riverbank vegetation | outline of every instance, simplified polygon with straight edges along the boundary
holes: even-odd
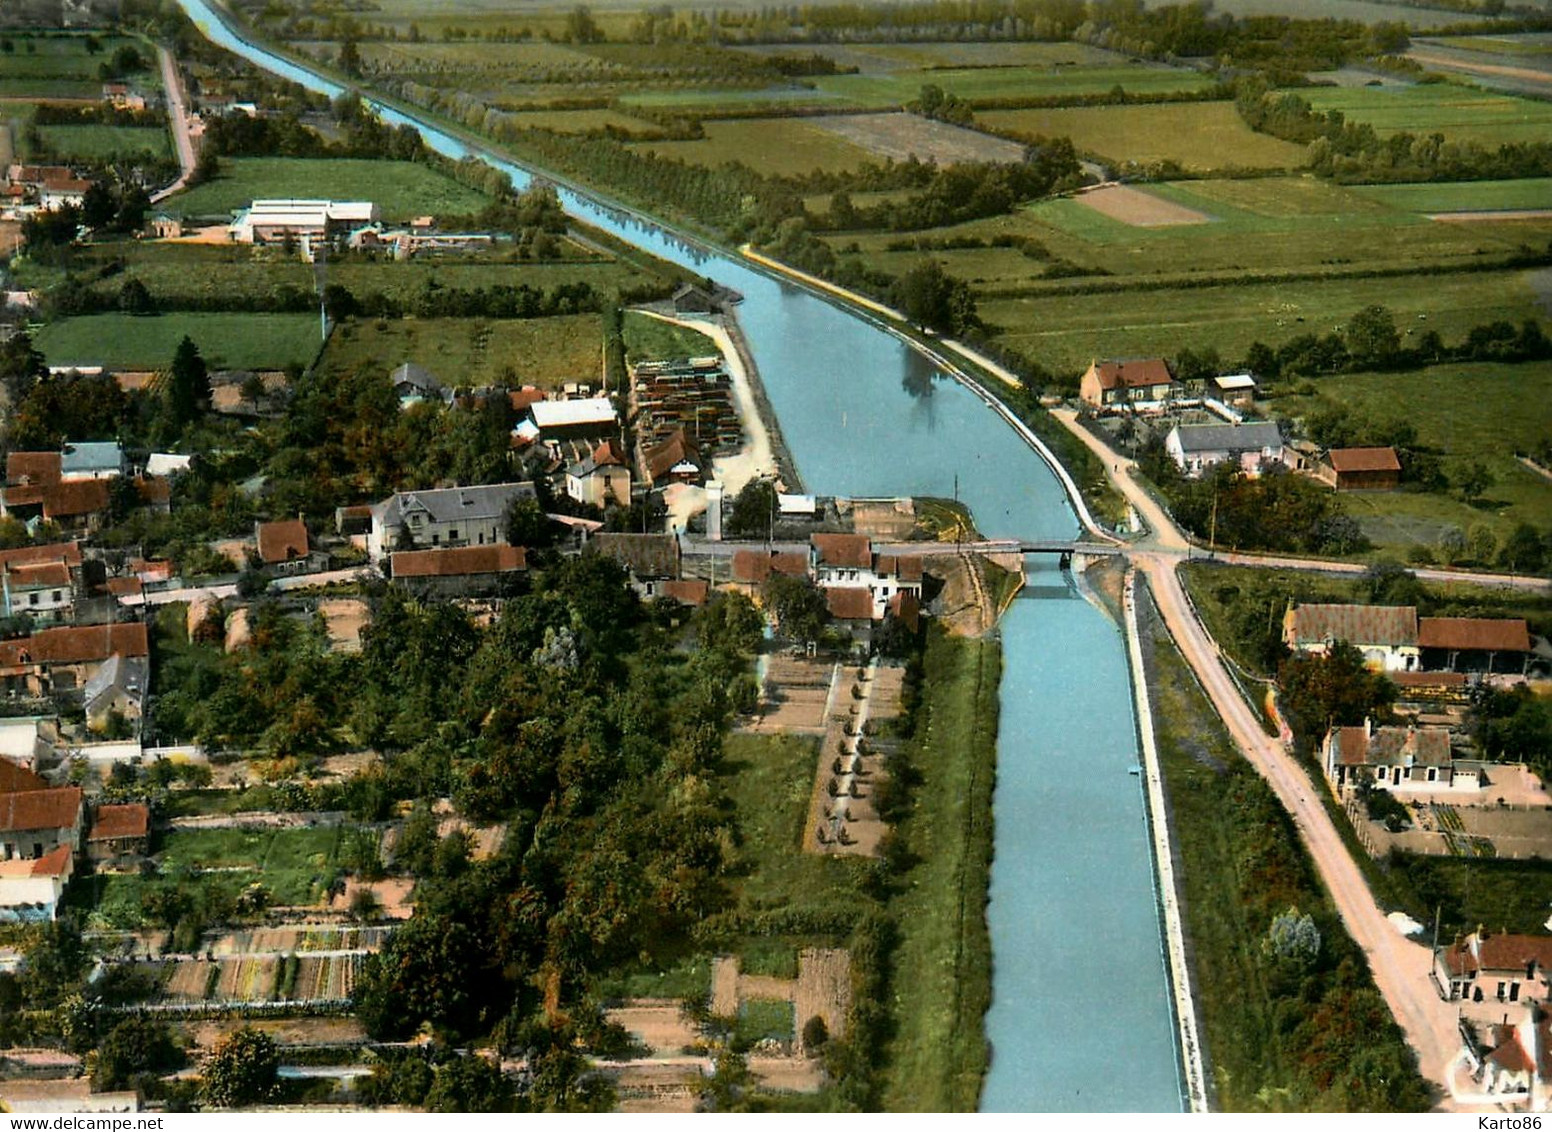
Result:
[[[1168,801],[1194,989],[1205,1035],[1216,1108],[1228,1111],[1424,1111],[1431,1103],[1413,1054],[1374,986],[1361,952],[1345,931],[1276,796],[1237,751],[1209,701],[1156,616],[1149,615],[1145,628],[1148,680]],[[1303,947],[1289,945],[1288,934],[1307,917]],[[1361,1045],[1364,1058],[1351,1055]]]

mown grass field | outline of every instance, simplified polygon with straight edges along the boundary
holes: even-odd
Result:
[[[602,325],[600,315],[587,314],[538,319],[508,320],[460,319],[347,320],[337,328],[319,363],[333,373],[364,369],[386,374],[403,362],[413,361],[431,370],[448,386],[527,383],[550,389],[568,381],[597,381],[602,375]]]
[[[816,171],[850,171],[877,159],[867,150],[801,119],[709,121],[704,124],[706,138],[690,141],[642,142],[636,148],[715,169],[736,160],[765,175],[797,175]]]
[[[634,311],[625,311],[623,317],[622,332],[629,361],[711,356],[719,352],[714,341],[698,331],[677,325]]]
[[[1095,154],[1112,163],[1174,161],[1191,170],[1297,168],[1303,164],[1306,148],[1252,131],[1228,102],[1042,109],[988,110],[976,114],[977,124],[990,131],[1020,138],[1069,136],[1080,151]]]
[[[186,335],[195,340],[209,368],[282,368],[293,363],[305,366],[311,362],[321,345],[317,314],[180,313],[155,316],[108,314],[73,317],[49,323],[36,335],[35,344],[52,365],[103,365],[153,369],[169,366],[180,340]]]
[[[164,207],[187,216],[225,216],[257,199],[293,197],[375,201],[386,220],[401,220],[422,214],[461,215],[478,212],[489,202],[487,197],[425,166],[413,163],[349,159],[221,158],[219,177],[169,199]]]
[[[95,160],[147,153],[157,157],[170,156],[172,151],[170,136],[166,130],[149,127],[121,127],[97,125],[79,126],[40,126],[38,131],[45,143],[66,160]]]
[[[1314,381],[1314,396],[1282,396],[1271,402],[1276,413],[1295,416],[1326,405],[1338,405],[1374,422],[1402,417],[1417,428],[1419,443],[1444,455],[1446,475],[1454,465],[1479,459],[1497,480],[1478,503],[1467,504],[1455,496],[1401,492],[1346,493],[1343,498],[1349,512],[1364,525],[1372,540],[1402,547],[1413,541],[1433,543],[1444,526],[1453,525],[1465,533],[1478,524],[1486,524],[1502,539],[1518,521],[1544,527],[1552,524],[1552,483],[1528,469],[1514,457],[1515,450],[1529,450],[1552,435],[1552,367],[1538,364],[1480,364],[1432,367],[1409,373],[1343,375]]]
[[[131,82],[144,89],[158,89],[160,84],[153,51],[145,42],[135,37],[100,34],[95,37],[101,49],[94,53],[88,50],[88,37],[84,34],[36,34],[8,31],[3,36],[12,46],[12,50],[0,54],[0,97],[27,98],[100,98],[102,85],[98,68],[123,46],[132,46],[153,65],[131,76]]]
[[[1303,333],[1323,334],[1344,326],[1356,311],[1375,303],[1392,309],[1404,334],[1436,330],[1449,342],[1460,341],[1471,327],[1502,318],[1517,323],[1542,313],[1523,271],[1508,272],[1224,285],[1188,289],[1139,291],[1116,294],[1023,296],[982,300],[980,316],[1002,330],[1000,337],[1060,373],[1079,373],[1094,357],[1175,356],[1181,348],[1217,347],[1226,361],[1240,360],[1253,340],[1276,346]]]
[[[1419,135],[1441,133],[1449,140],[1474,141],[1491,147],[1506,143],[1552,140],[1552,103],[1493,93],[1451,82],[1428,85],[1305,89],[1297,92],[1319,111],[1340,110],[1349,120],[1370,124],[1381,137],[1403,131]]]
[[[1355,186],[1352,191],[1359,196],[1396,208],[1425,214],[1458,211],[1552,209],[1552,178],[1530,178],[1515,180],[1451,183]]]

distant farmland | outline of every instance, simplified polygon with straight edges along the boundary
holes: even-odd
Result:
[[[310,314],[181,313],[157,316],[106,314],[63,319],[46,325],[36,336],[36,344],[51,365],[102,365],[154,369],[168,366],[180,341],[186,334],[194,340],[210,368],[282,368],[291,364],[308,365],[320,347],[318,317]]]
[[[480,211],[488,202],[485,196],[426,166],[415,163],[349,159],[221,158],[219,177],[170,199],[167,206],[189,216],[225,216],[256,199],[294,197],[376,201],[387,219],[402,219],[421,214],[466,214]]]

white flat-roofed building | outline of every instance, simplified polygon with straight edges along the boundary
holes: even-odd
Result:
[[[569,400],[548,400],[536,402],[529,407],[530,416],[543,439],[562,439],[582,437],[602,437],[617,430],[619,426],[618,413],[607,395]]]
[[[333,231],[347,230],[379,222],[380,210],[374,202],[287,199],[254,200],[250,207],[240,212],[228,229],[231,240],[243,243],[268,243],[282,241],[287,238],[322,237]]]

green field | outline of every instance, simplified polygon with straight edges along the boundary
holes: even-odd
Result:
[[[47,324],[36,336],[35,343],[52,365],[102,365],[154,369],[168,366],[181,339],[186,335],[194,340],[210,368],[282,368],[291,364],[308,365],[320,346],[318,317],[314,314],[244,314],[183,312],[158,316],[107,314],[69,318]]]
[[[143,89],[159,89],[160,81],[153,50],[145,41],[127,36],[101,35],[95,37],[101,49],[94,53],[88,50],[88,36],[72,34],[32,35],[9,31],[6,35],[14,50],[0,54],[0,97],[63,98],[99,99],[103,87],[98,68],[123,46],[133,46],[152,66],[131,76],[130,82]]]
[[[782,44],[739,47],[739,51],[758,56],[818,55],[833,61],[840,67],[856,67],[860,73],[870,74],[927,68],[1040,66],[1045,67],[1094,67],[1126,64],[1126,56],[1084,44],[1060,42],[942,42],[936,43],[862,44]]]
[[[638,312],[626,311],[623,317],[622,332],[629,361],[709,356],[719,353],[716,343],[704,334],[690,328],[678,326]]]
[[[1552,209],[1552,178],[1529,178],[1516,180],[1446,183],[1383,185],[1355,187],[1353,191],[1362,197],[1381,202],[1391,207],[1425,214],[1458,211]]]
[[[715,169],[736,160],[763,174],[783,176],[805,174],[816,170],[840,172],[857,169],[865,163],[879,160],[865,149],[801,119],[746,119],[704,122],[706,137],[695,141],[639,142],[634,148]]]
[[[187,216],[226,216],[260,198],[325,198],[337,200],[371,200],[379,205],[385,220],[401,220],[420,215],[462,215],[479,212],[489,201],[485,196],[428,167],[414,163],[349,159],[221,158],[219,177],[169,199],[164,207]]]
[[[559,133],[586,133],[610,128],[635,135],[650,133],[658,128],[652,123],[609,109],[586,109],[582,110],[534,110],[512,115],[507,121],[518,128],[546,129]]]
[[[813,79],[818,90],[861,107],[899,106],[917,97],[923,84],[931,83],[966,100],[1067,97],[1103,94],[1120,85],[1130,94],[1151,94],[1199,90],[1209,81],[1198,72],[1146,63],[1125,62],[1106,66],[968,68],[829,76]]]
[[[1530,57],[1543,57],[1552,56],[1552,42],[1543,35],[1533,34],[1524,36],[1508,35],[1467,35],[1438,37],[1434,42],[1459,49],[1494,54],[1520,55]]]
[[[348,320],[338,327],[319,363],[329,372],[346,372],[363,368],[385,374],[407,360],[426,366],[449,386],[528,383],[552,389],[567,381],[597,382],[602,375],[602,322],[596,313],[548,318],[515,320],[458,319]]]
[[[1419,444],[1443,455],[1446,473],[1464,461],[1480,460],[1497,480],[1477,504],[1468,504],[1453,496],[1400,492],[1351,494],[1343,496],[1349,510],[1375,542],[1403,547],[1413,542],[1433,543],[1444,526],[1456,526],[1464,533],[1480,523],[1504,537],[1518,521],[1545,527],[1552,525],[1552,483],[1528,469],[1514,457],[1515,450],[1529,450],[1552,435],[1552,367],[1532,363],[1516,365],[1482,363],[1433,367],[1410,373],[1345,375],[1319,379],[1314,396],[1280,396],[1271,403],[1276,413],[1297,416],[1324,403],[1342,406],[1369,420],[1383,421],[1402,416],[1417,428]]]
[[[167,834],[158,857],[163,873],[183,868],[252,870],[243,883],[262,880],[277,904],[309,904],[320,900],[335,875],[341,835],[340,827],[284,829],[221,829],[177,830]]]
[[[38,131],[45,143],[65,160],[104,160],[116,157],[147,153],[155,157],[168,157],[172,154],[171,140],[166,130],[150,127],[121,127],[97,125],[78,126],[40,126]]]
[[[1304,164],[1305,148],[1251,130],[1228,102],[1047,109],[989,110],[976,114],[977,124],[990,131],[1020,138],[1068,136],[1080,151],[1095,154],[1112,163],[1132,162],[1144,164],[1168,160],[1193,170],[1295,168]]]
[[[1391,308],[1405,335],[1436,329],[1448,343],[1459,341],[1472,326],[1502,318],[1517,323],[1542,313],[1523,272],[1509,272],[1229,285],[1116,294],[1025,296],[981,301],[980,316],[1002,330],[1000,338],[1060,373],[1078,374],[1094,357],[1173,356],[1183,347],[1217,346],[1226,361],[1238,361],[1254,340],[1275,346],[1303,333],[1324,333],[1343,327],[1357,310],[1375,303]]]
[[[1419,135],[1442,133],[1448,140],[1473,141],[1489,147],[1507,143],[1552,140],[1552,103],[1493,93],[1451,83],[1408,86],[1300,89],[1297,93],[1319,111],[1340,110],[1349,120],[1369,124],[1382,137],[1403,131]]]

